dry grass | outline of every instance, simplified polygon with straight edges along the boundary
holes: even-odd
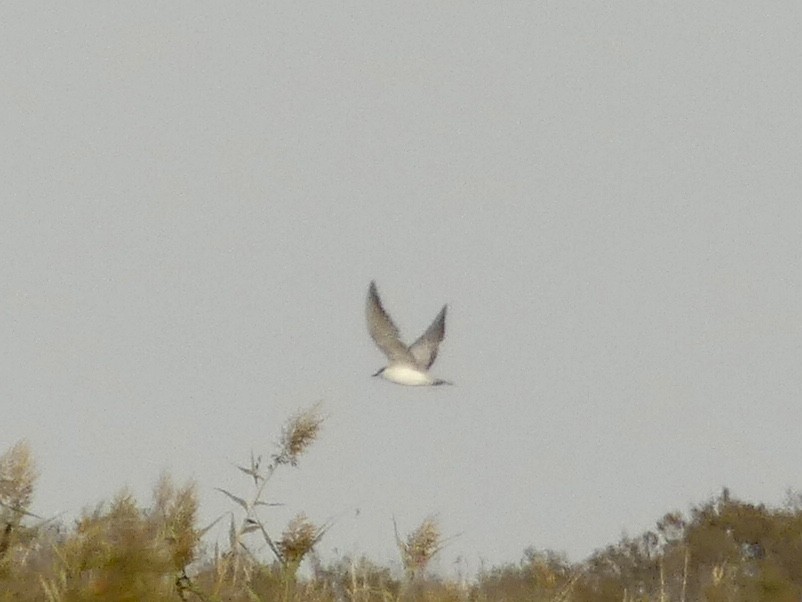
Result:
[[[27,442],[20,441],[0,457],[0,569],[5,569],[6,564],[13,561],[12,553],[17,545],[22,543],[26,536],[26,531],[21,524],[27,516],[33,516],[30,511],[37,474],[31,451]]]
[[[286,464],[297,466],[299,459],[313,442],[318,438],[323,420],[319,404],[309,409],[301,411],[290,419],[285,425],[283,430],[279,452],[274,456],[274,460],[277,465]]]
[[[296,569],[325,533],[327,527],[318,527],[308,520],[305,514],[301,513],[292,519],[283,533],[281,538],[277,543],[277,547],[285,564]]]
[[[424,574],[432,559],[442,548],[444,543],[439,526],[434,516],[429,516],[424,519],[422,523],[402,540],[399,536],[397,526],[394,521],[396,540],[401,556],[402,564],[410,580]]]
[[[290,599],[297,588],[295,581],[295,575],[302,561],[324,534],[329,526],[317,527],[302,513],[290,522],[279,540],[275,540],[270,529],[259,513],[260,508],[274,505],[265,498],[267,485],[275,471],[282,466],[297,467],[301,458],[319,436],[323,421],[319,405],[296,413],[284,424],[277,451],[270,456],[271,460],[265,465],[262,455],[251,455],[249,465],[236,467],[252,481],[252,493],[243,497],[223,489],[217,488],[242,510],[241,519],[235,520],[235,513],[231,513],[229,533],[229,549],[227,553],[215,555],[213,571],[216,577],[213,588],[216,595],[228,590],[231,584],[244,583],[257,579],[264,583],[271,583],[277,578],[280,584],[281,599]],[[256,548],[251,536],[256,536],[271,550],[278,565],[278,571],[261,571]]]
[[[84,513],[70,530],[41,525],[36,529],[35,546],[29,547],[27,557],[18,556],[14,571],[7,574],[3,600],[46,600],[50,601],[95,600],[174,600],[185,593],[182,579],[189,564],[196,559],[199,549],[199,539],[195,530],[197,502],[193,483],[177,489],[166,478],[162,478],[154,490],[152,507],[147,510],[141,508],[130,494],[123,491],[109,504]]]
[[[37,474],[32,454],[27,441],[20,441],[0,457],[0,504],[5,509],[15,512],[26,512],[32,501],[34,486]]]
[[[345,559],[324,567],[313,550],[327,531],[299,512],[274,541],[258,511],[266,502],[266,484],[278,466],[295,466],[319,435],[322,422],[316,408],[297,414],[286,424],[277,450],[266,464],[257,456],[239,470],[250,480],[251,494],[243,497],[222,491],[236,506],[230,514],[229,546],[215,546],[213,553],[202,553],[201,538],[208,528],[197,527],[198,502],[194,483],[177,486],[163,475],[154,488],[151,505],[144,508],[125,490],[108,503],[86,512],[71,526],[37,518],[31,511],[37,472],[29,446],[21,441],[0,457],[0,602],[160,601],[243,602],[267,601],[296,602],[607,602],[659,600],[665,602],[693,600],[739,602],[800,600],[802,588],[802,503],[775,509],[743,503],[726,494],[693,509],[688,518],[673,512],[656,523],[656,529],[634,538],[625,537],[578,564],[550,551],[526,550],[522,562],[482,571],[472,579],[444,580],[430,574],[431,562],[445,544],[437,519],[431,515],[403,538],[395,531],[405,576],[364,559]],[[298,577],[298,565],[311,557],[312,576]]]

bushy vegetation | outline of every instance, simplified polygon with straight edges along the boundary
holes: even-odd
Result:
[[[158,480],[150,505],[142,508],[128,492],[84,514],[71,526],[41,519],[31,512],[36,475],[31,449],[22,441],[0,456],[0,601],[166,600],[249,601],[391,602],[395,601],[514,602],[522,601],[609,602],[659,601],[798,602],[802,596],[802,496],[790,493],[784,507],[770,508],[737,500],[727,491],[693,508],[687,515],[671,511],[656,522],[654,529],[635,537],[625,537],[581,562],[572,562],[559,553],[528,548],[519,562],[482,571],[467,583],[438,578],[429,572],[429,563],[445,543],[435,517],[428,517],[408,535],[395,534],[404,574],[400,575],[365,558],[345,558],[324,566],[313,550],[330,525],[315,525],[301,512],[274,538],[259,516],[269,479],[278,468],[294,467],[319,434],[323,420],[315,408],[295,415],[285,426],[277,451],[267,459],[252,456],[248,465],[238,467],[250,482],[250,496],[219,489],[233,504],[226,549],[205,550],[201,539],[208,528],[197,525],[198,504],[194,483],[177,486],[165,475]],[[300,577],[297,569],[307,559],[311,567],[308,576]],[[273,556],[264,558],[254,553],[258,544]]]

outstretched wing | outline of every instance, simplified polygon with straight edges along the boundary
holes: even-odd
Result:
[[[445,321],[447,308],[445,304],[428,329],[408,348],[418,366],[428,370],[434,362],[437,356],[438,351],[438,347],[444,338],[445,332]]]
[[[399,338],[399,331],[383,307],[374,281],[371,281],[367,297],[366,310],[367,325],[371,337],[375,343],[390,361],[401,361],[414,362],[414,356]]]

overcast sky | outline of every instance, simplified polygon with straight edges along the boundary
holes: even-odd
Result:
[[[161,471],[198,482],[204,523],[234,507],[215,487],[246,495],[250,482],[233,467],[253,452],[269,454],[288,416],[320,400],[327,418],[324,431],[298,469],[276,474],[269,499],[287,504],[263,515],[275,533],[300,509],[317,522],[337,518],[318,548],[325,557],[362,552],[382,564],[396,558],[391,517],[407,532],[435,512],[446,535],[460,534],[443,553],[443,569],[461,554],[469,567],[518,560],[526,546],[562,550],[578,560],[627,533],[638,534],[669,510],[684,510],[729,486],[737,497],[781,504],[787,487],[800,489],[802,390],[802,32],[800,3],[681,2],[289,3],[230,2],[6,4],[0,10],[0,408],[0,448],[27,437],[41,469],[34,511],[69,518],[128,485],[145,506]],[[449,302],[447,335],[433,372],[455,387],[407,388],[369,377],[385,361],[365,331],[364,300],[371,278],[403,333],[412,341]]]

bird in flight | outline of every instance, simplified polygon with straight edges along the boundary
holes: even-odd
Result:
[[[428,371],[436,359],[439,345],[444,339],[447,304],[443,307],[430,326],[415,342],[408,346],[401,341],[398,329],[383,307],[374,281],[371,281],[367,295],[366,314],[368,328],[371,338],[388,359],[388,364],[376,372],[373,376],[381,376],[387,380],[398,384],[416,386],[434,386],[454,383],[430,376]]]

